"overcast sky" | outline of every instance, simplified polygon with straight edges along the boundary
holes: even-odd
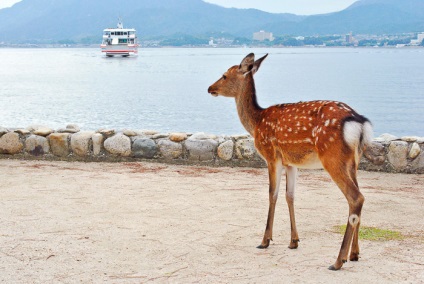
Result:
[[[344,9],[356,1],[357,0],[205,0],[203,1],[226,7],[245,8],[254,8],[265,11],[275,13],[292,13],[300,15],[304,15],[319,14],[339,11]],[[0,8],[9,7],[21,0],[0,0]]]

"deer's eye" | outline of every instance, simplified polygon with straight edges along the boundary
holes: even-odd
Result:
[[[228,78],[226,77],[228,76],[224,75],[222,77],[224,80]]]

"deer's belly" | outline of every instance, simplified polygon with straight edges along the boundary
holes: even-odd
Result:
[[[291,166],[292,166],[303,169],[321,169],[324,167],[323,166],[316,152],[314,152],[304,155],[296,155],[296,153],[282,153],[284,164]]]

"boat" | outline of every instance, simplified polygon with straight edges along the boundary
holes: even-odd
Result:
[[[122,19],[118,19],[118,23],[116,28],[108,28],[103,30],[103,40],[101,45],[101,49],[103,53],[105,53],[107,57],[120,56],[127,57],[131,54],[136,55],[138,54],[138,42],[136,32],[136,30],[132,28],[131,29],[123,27]]]

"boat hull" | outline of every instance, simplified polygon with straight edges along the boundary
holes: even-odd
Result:
[[[131,45],[106,45],[102,44],[101,46],[102,52],[106,54],[106,56],[110,57],[115,56],[122,56],[126,57],[132,55],[137,55],[138,53],[138,46],[137,44]]]

